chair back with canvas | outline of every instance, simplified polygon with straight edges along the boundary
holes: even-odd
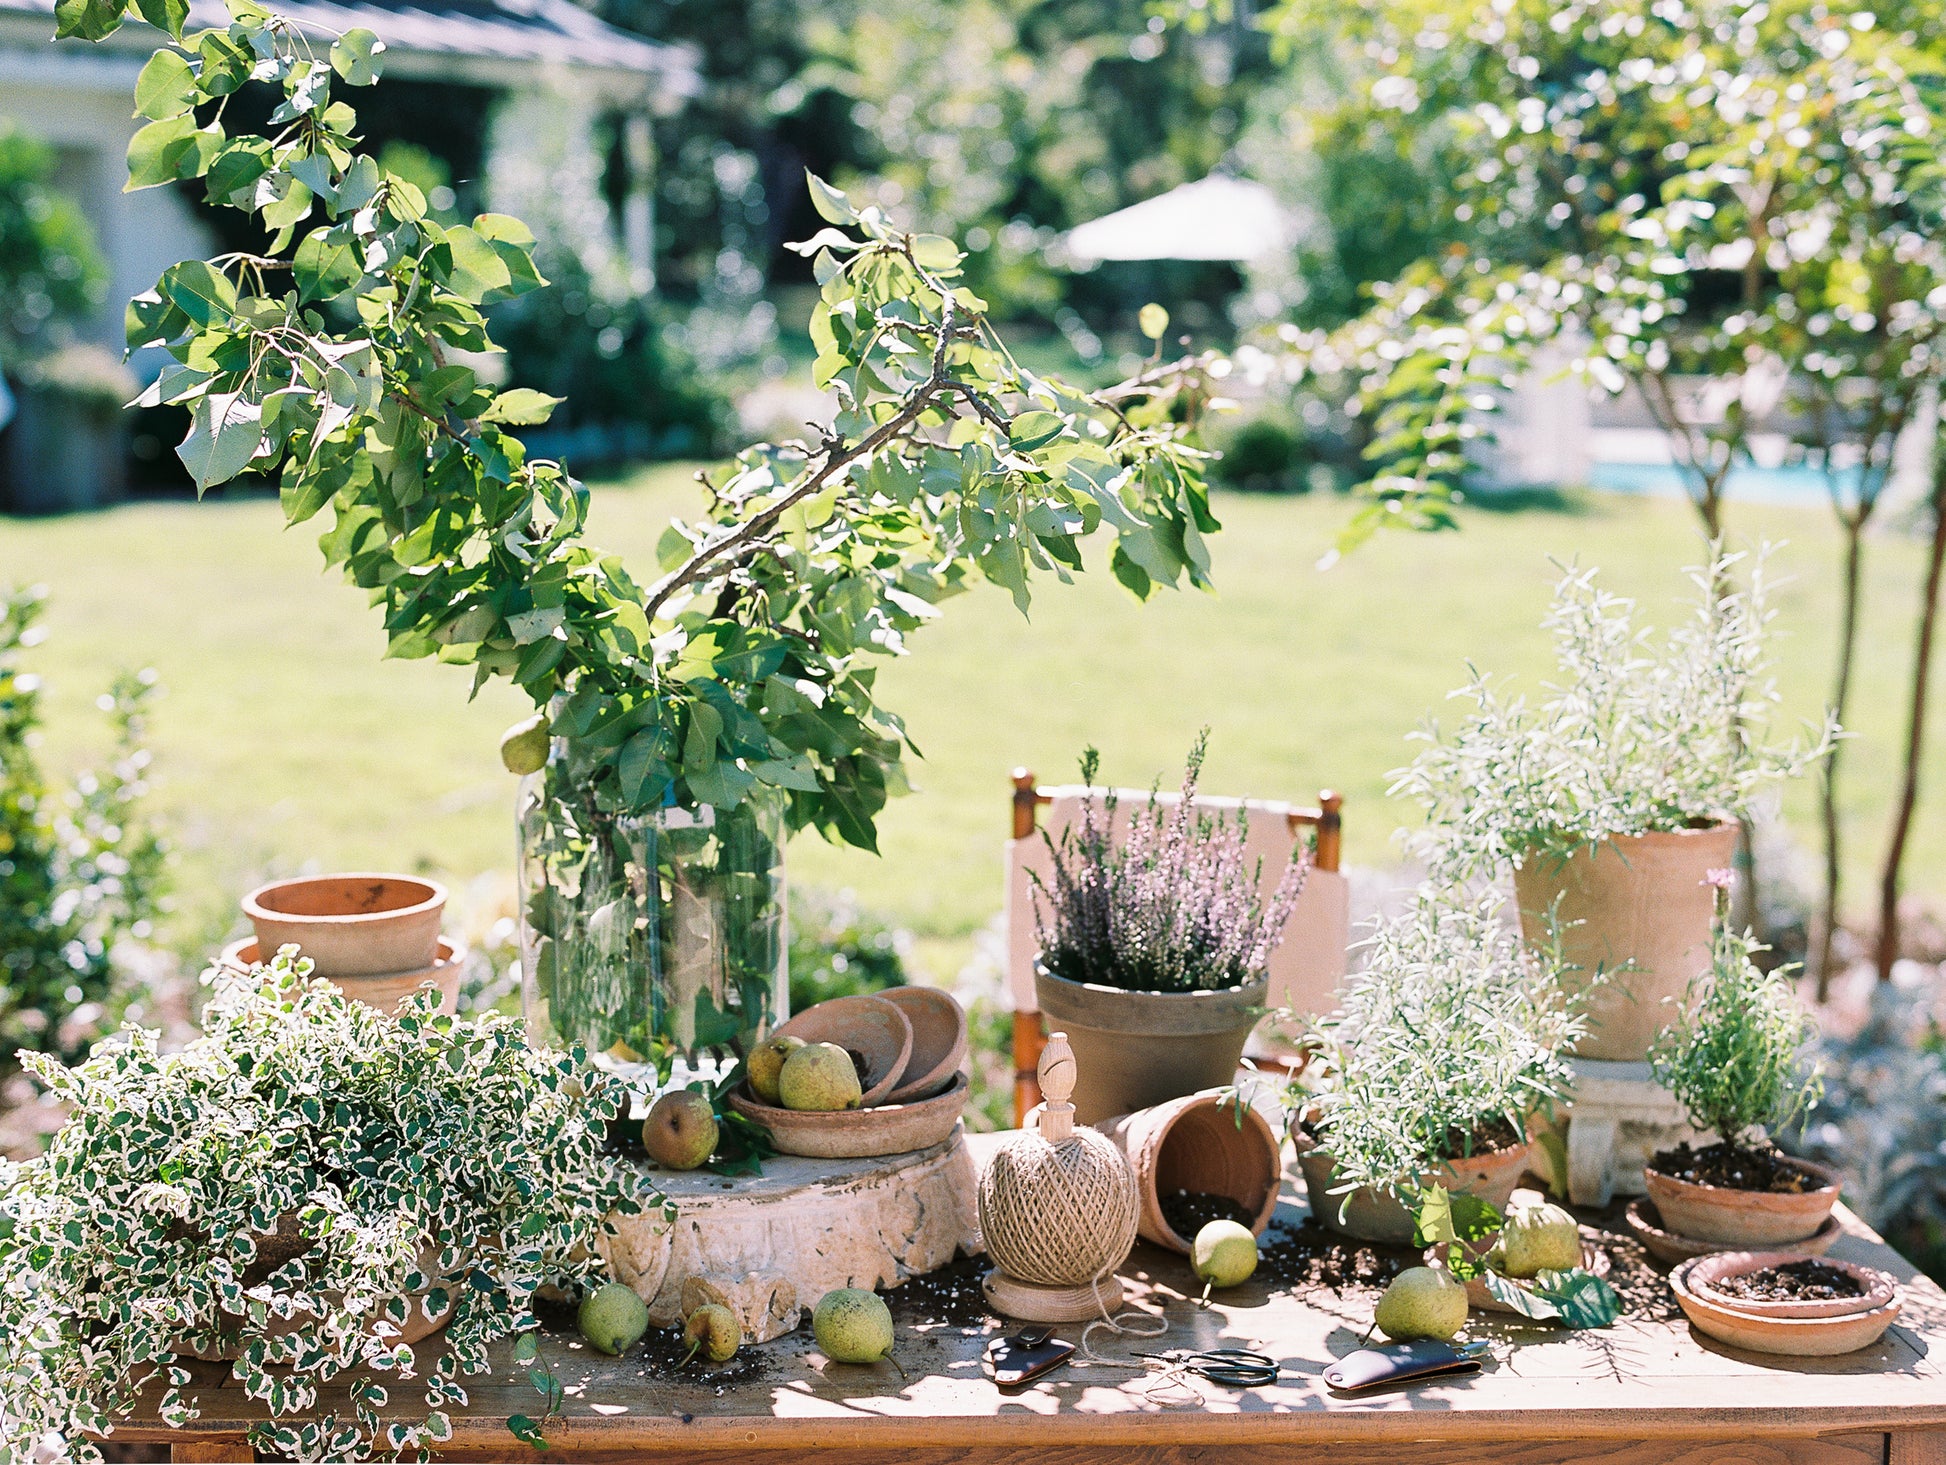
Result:
[[[1340,869],[1342,837],[1341,796],[1326,790],[1314,808],[1278,802],[1197,797],[1197,808],[1216,814],[1244,810],[1247,855],[1259,861],[1266,900],[1281,877],[1295,840],[1308,832],[1313,841],[1313,869],[1270,962],[1268,1007],[1309,1015],[1331,1010],[1346,972],[1349,931],[1349,887]],[[1075,786],[1039,788],[1031,772],[1020,768],[1013,775],[1012,836],[1007,843],[1005,913],[1007,978],[1012,1003],[1016,1125],[1040,1099],[1036,1069],[1045,1040],[1032,973],[1038,942],[1032,875],[1049,878],[1051,859],[1047,843],[1080,819],[1085,800],[1104,798],[1104,791]],[[1127,811],[1150,801],[1149,790],[1119,790],[1115,838],[1124,836]],[[1248,1051],[1253,1058],[1278,1060],[1277,1046],[1260,1027]],[[1156,794],[1158,802],[1175,803],[1178,794]]]

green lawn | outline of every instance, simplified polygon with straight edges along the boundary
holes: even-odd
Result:
[[[1302,797],[1327,784],[1346,793],[1349,859],[1387,862],[1394,830],[1413,812],[1383,800],[1387,772],[1408,756],[1404,736],[1463,676],[1463,660],[1531,676],[1546,664],[1539,628],[1554,556],[1603,565],[1613,587],[1644,597],[1662,618],[1700,548],[1686,505],[1599,497],[1562,510],[1470,514],[1460,534],[1384,537],[1326,573],[1313,567],[1347,513],[1343,501],[1226,497],[1218,504],[1227,529],[1214,542],[1220,594],[1166,594],[1140,607],[1102,574],[1070,587],[1046,583],[1025,622],[1001,594],[982,592],[953,603],[883,684],[927,757],[914,771],[922,792],[887,813],[882,860],[803,838],[793,849],[793,879],[856,888],[865,902],[914,929],[926,965],[948,976],[1000,902],[999,858],[1012,765],[1064,780],[1084,743],[1100,745],[1108,777],[1137,785],[1175,769],[1199,726],[1213,727],[1208,790]],[[170,691],[155,717],[158,795],[182,853],[182,939],[213,939],[248,883],[299,866],[428,868],[462,879],[512,868],[511,781],[497,766],[496,734],[521,708],[498,686],[468,704],[466,673],[427,662],[382,662],[379,625],[356,591],[323,574],[311,532],[284,533],[272,502],[149,503],[84,518],[0,522],[0,578],[43,581],[54,591],[50,642],[37,654],[53,713],[44,756],[54,768],[85,760],[101,747],[92,701],[116,666],[155,665]],[[1847,795],[1852,908],[1865,910],[1894,777],[1919,551],[1909,539],[1874,543]],[[1834,544],[1823,513],[1736,505],[1730,519],[1739,535],[1790,540],[1779,648],[1791,718],[1812,714],[1828,683]],[[685,471],[664,467],[598,491],[593,527],[599,541],[644,564],[663,523],[692,493]],[[1916,831],[1912,888],[1946,902],[1946,733],[1931,756],[1933,803]],[[1786,810],[1808,842],[1814,789],[1793,789]]]

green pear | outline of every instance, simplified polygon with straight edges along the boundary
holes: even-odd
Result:
[[[863,1091],[849,1052],[833,1043],[813,1043],[793,1051],[782,1065],[778,1081],[779,1097],[785,1108],[801,1111],[829,1112],[858,1108]]]
[[[741,1324],[733,1311],[721,1304],[707,1304],[695,1309],[685,1321],[683,1336],[691,1358],[700,1353],[708,1362],[723,1363],[734,1357],[743,1342]]]
[[[1377,1304],[1375,1325],[1393,1340],[1424,1339],[1449,1340],[1457,1334],[1468,1318],[1467,1288],[1443,1268],[1421,1266],[1408,1269],[1395,1278]]]
[[[807,1046],[804,1040],[793,1035],[778,1034],[758,1045],[746,1060],[746,1078],[754,1095],[767,1104],[779,1104],[779,1081],[782,1068],[792,1053]]]
[[[649,1321],[647,1306],[632,1289],[622,1283],[610,1282],[597,1289],[584,1299],[579,1309],[577,1323],[583,1338],[598,1351],[618,1357],[643,1336]]]
[[[1530,1278],[1545,1270],[1568,1270],[1582,1265],[1582,1245],[1577,1220],[1562,1207],[1549,1203],[1515,1206],[1509,1211],[1497,1249],[1501,1254],[1499,1269],[1509,1277]]]
[[[504,765],[510,773],[526,775],[538,772],[545,766],[550,752],[550,730],[547,715],[543,712],[537,712],[506,729],[500,741],[500,754]]]
[[[1192,1251],[1192,1262],[1196,1276],[1212,1288],[1225,1288],[1238,1285],[1252,1275],[1258,1263],[1258,1249],[1255,1234],[1235,1221],[1217,1220],[1204,1225],[1195,1235]]]
[[[889,1308],[873,1291],[855,1288],[841,1288],[825,1293],[813,1311],[813,1331],[820,1349],[835,1362],[869,1364],[890,1357],[894,1343],[894,1330]]]
[[[642,1135],[643,1144],[651,1159],[663,1167],[676,1170],[693,1170],[706,1163],[714,1152],[719,1135],[718,1123],[707,1097],[692,1090],[667,1092],[657,1099],[645,1118]]]

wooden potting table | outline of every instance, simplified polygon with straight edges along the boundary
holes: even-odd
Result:
[[[1324,1287],[1258,1276],[1200,1309],[1186,1260],[1142,1242],[1124,1269],[1132,1303],[1167,1314],[1172,1330],[1160,1343],[1095,1336],[1100,1353],[1127,1360],[1136,1348],[1242,1346],[1272,1354],[1284,1368],[1278,1384],[1239,1390],[1195,1380],[1160,1389],[1154,1376],[1075,1361],[1018,1394],[1002,1394],[981,1374],[981,1354],[1000,1323],[930,1321],[918,1298],[890,1292],[903,1368],[831,1364],[819,1354],[807,1328],[761,1347],[758,1376],[724,1387],[700,1366],[677,1375],[593,1353],[566,1331],[545,1337],[542,1356],[568,1388],[562,1411],[543,1426],[552,1447],[544,1455],[516,1442],[505,1427],[509,1416],[541,1414],[540,1397],[503,1347],[494,1379],[473,1381],[444,1460],[775,1462],[779,1465],[1163,1465],[1168,1462],[1251,1465],[1438,1465],[1680,1461],[1692,1465],[1946,1465],[1946,1296],[1847,1212],[1832,1255],[1893,1271],[1905,1286],[1904,1314],[1878,1345],[1844,1358],[1796,1360],[1739,1352],[1693,1333],[1630,1241],[1611,1248],[1628,1312],[1613,1328],[1579,1334],[1477,1313],[1468,1332],[1492,1345],[1482,1374],[1403,1387],[1374,1397],[1335,1396],[1319,1375],[1332,1360],[1359,1347],[1378,1294],[1373,1286]],[[179,1432],[141,1415],[116,1430],[115,1440],[167,1442],[175,1460],[250,1460],[244,1432],[263,1413],[211,1364],[200,1419]],[[1287,1193],[1277,1226],[1304,1222],[1303,1201]],[[410,1413],[412,1388],[392,1384],[393,1407]]]

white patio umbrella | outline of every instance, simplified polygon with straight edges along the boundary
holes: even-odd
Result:
[[[1288,249],[1293,233],[1291,221],[1268,187],[1224,174],[1214,174],[1073,228],[1064,239],[1067,254],[1083,269],[1103,261],[1178,260],[1248,262]]]

